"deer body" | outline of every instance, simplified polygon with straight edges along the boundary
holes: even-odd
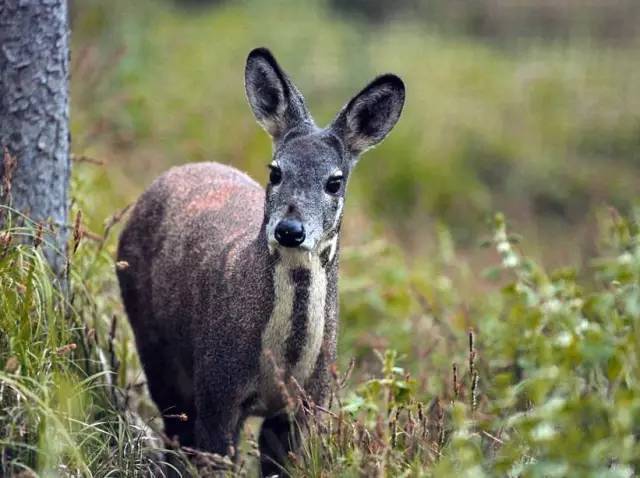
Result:
[[[187,421],[165,418],[166,435],[179,437],[180,443],[223,454],[233,454],[244,418],[252,414],[265,417],[260,436],[263,474],[279,473],[289,450],[295,449],[298,435],[290,421],[283,385],[296,382],[314,402],[323,403],[329,388],[329,365],[336,360],[337,300],[339,234],[347,178],[360,152],[381,140],[398,119],[404,98],[403,82],[389,74],[374,81],[345,107],[331,126],[320,130],[312,120],[301,96],[267,50],[257,49],[249,55],[245,77],[248,98],[257,119],[275,140],[270,182],[266,190],[242,172],[216,163],[200,163],[173,168],[156,180],[138,201],[120,239],[118,259],[130,265],[118,273],[123,299],[153,398],[163,414],[187,413]]]

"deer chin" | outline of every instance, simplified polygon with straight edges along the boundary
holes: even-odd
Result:
[[[297,248],[291,248],[285,247],[280,244],[274,239],[268,242],[269,253],[272,255],[277,252],[279,257],[284,260],[293,264],[303,265],[319,259],[324,264],[332,262],[336,255],[338,247],[338,234],[336,233],[328,237],[325,237],[320,240],[310,244],[306,241]]]
[[[268,246],[270,254],[273,255],[277,253],[280,258],[290,262],[302,265],[306,262],[310,262],[319,255],[319,249],[317,246],[313,247],[303,244],[295,248],[285,247],[275,241],[269,241]]]
[[[318,256],[324,247],[324,241],[318,241],[306,240],[297,247],[286,247],[282,245],[276,240],[274,235],[269,235],[267,246],[270,254],[272,255],[277,252],[281,255],[291,256],[293,257],[310,255],[311,256]]]

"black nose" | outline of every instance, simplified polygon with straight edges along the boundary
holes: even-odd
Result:
[[[284,219],[277,224],[275,231],[275,237],[279,244],[285,247],[298,247],[305,240],[305,233],[303,224],[300,221],[291,219]]]

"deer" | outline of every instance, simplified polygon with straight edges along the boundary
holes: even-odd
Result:
[[[173,167],[156,179],[138,199],[121,234],[117,251],[118,277],[122,297],[152,399],[164,415],[165,434],[178,440],[181,445],[234,457],[244,420],[250,416],[264,417],[258,439],[262,475],[269,476],[282,474],[290,452],[296,453],[301,440],[301,411],[289,412],[282,384],[294,381],[314,404],[324,404],[331,387],[330,369],[336,360],[338,317],[338,270],[341,227],[347,182],[361,154],[381,142],[398,121],[405,101],[405,85],[395,74],[384,74],[374,79],[341,109],[333,121],[324,128],[316,126],[302,95],[267,48],[255,48],[247,57],[244,78],[246,96],[256,120],[270,136],[273,144],[266,189],[240,170],[214,162],[194,163]]]

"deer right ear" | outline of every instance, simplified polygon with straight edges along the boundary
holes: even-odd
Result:
[[[395,125],[399,118],[403,108],[405,97],[405,87],[403,81],[395,75],[391,74],[379,76],[348,102],[342,110],[332,124],[331,129],[341,137],[348,151],[355,157],[382,141]]]
[[[245,88],[248,101],[258,122],[270,135],[274,141],[278,141],[289,130],[302,122],[313,124],[313,120],[307,110],[302,95],[280,67],[269,50],[265,48],[255,48],[248,56],[245,71]]]

